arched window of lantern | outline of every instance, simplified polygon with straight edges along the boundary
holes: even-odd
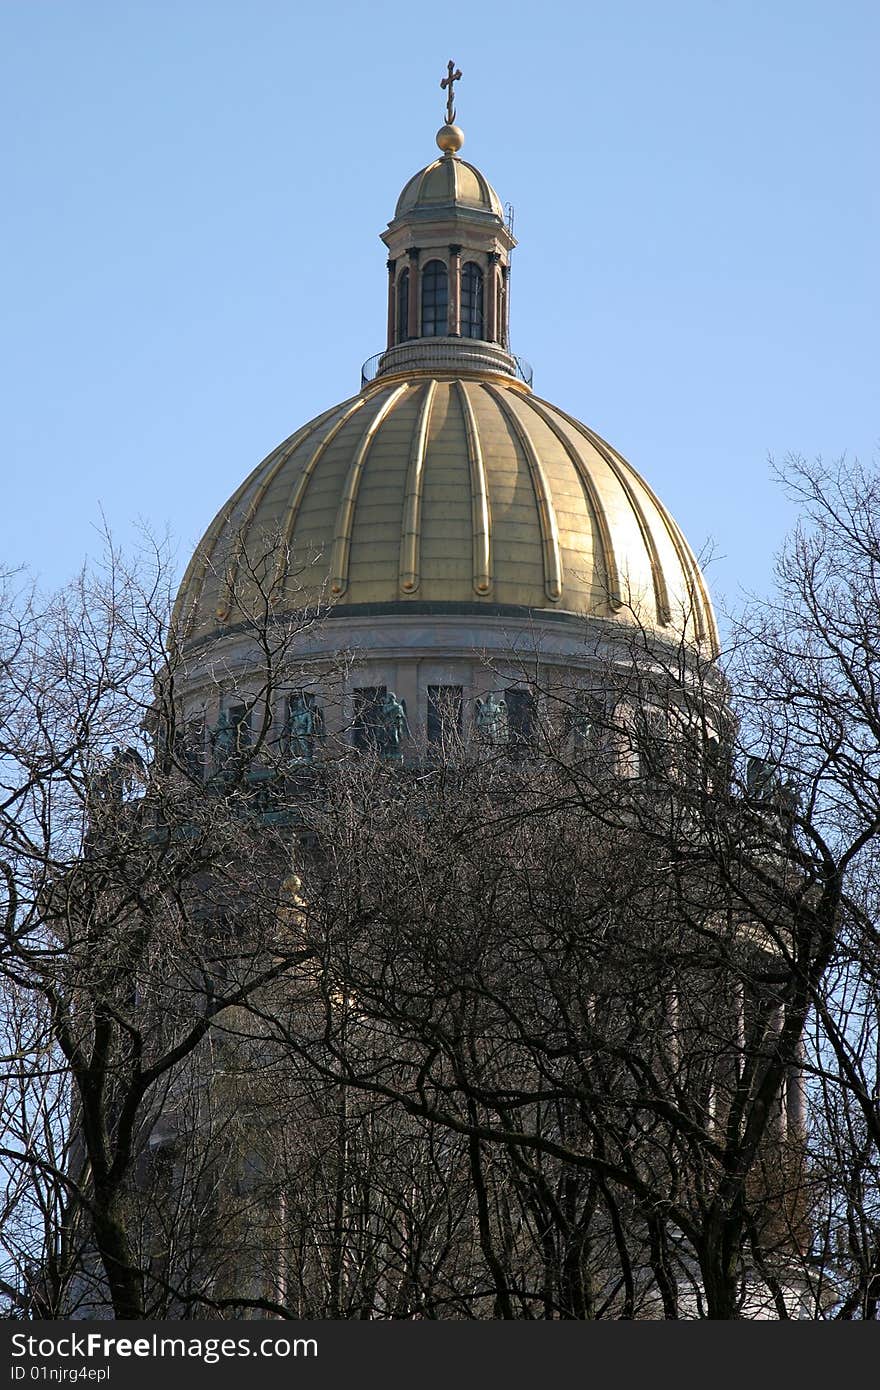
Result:
[[[424,267],[421,278],[422,289],[421,296],[421,337],[445,336],[447,332],[448,296],[448,276],[446,264],[438,260],[431,260]]]
[[[473,262],[467,262],[463,267],[461,281],[461,334],[465,337],[480,339],[484,337],[483,293],[483,274],[479,266]]]
[[[396,320],[397,326],[396,339],[398,343],[405,341],[408,335],[409,293],[409,270],[405,268],[398,277],[397,286],[397,313]]]

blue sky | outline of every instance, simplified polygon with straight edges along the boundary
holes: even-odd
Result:
[[[878,187],[876,160],[880,10],[873,2],[618,0],[613,6],[543,2],[445,11],[401,5],[208,0],[7,0],[0,10],[5,274],[2,356],[3,504],[0,510],[0,556],[31,563],[48,586],[63,582],[96,549],[101,508],[122,540],[136,517],[177,536],[181,564],[224,499],[265,453],[307,419],[358,389],[360,362],[384,346],[385,249],[378,240],[406,178],[431,159],[444,105],[438,82],[451,55],[463,70],[457,106],[469,157],[515,209],[512,346],[534,364],[536,390],[599,430],[636,465],[671,509],[696,549],[714,549],[708,580],[721,605],[735,605],[740,587],[764,591],[792,510],[769,473],[768,455],[877,457]]]

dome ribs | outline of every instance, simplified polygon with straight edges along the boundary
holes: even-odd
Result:
[[[713,659],[719,651],[716,623],[698,562],[674,520],[628,461],[578,419],[506,381],[480,373],[461,376],[436,369],[375,382],[299,429],[257,466],[214,518],[186,571],[175,609],[170,638],[179,648],[238,621],[267,582],[272,612],[300,605],[307,591],[357,605],[499,603],[534,612],[543,608],[639,623],[666,639],[692,641]],[[296,584],[292,555],[310,563],[307,589]],[[260,545],[279,541],[267,563]]]
[[[229,528],[237,508],[263,470],[268,469],[273,478],[308,432],[330,414],[332,409],[317,421],[309,422],[273,451],[248,475],[223,508],[218,512],[188,566],[181,584],[175,612],[175,621],[180,619],[180,610],[185,602],[189,610],[183,619],[178,636],[183,640],[190,634],[196,614],[202,601],[215,550],[223,532]],[[218,605],[215,615],[223,620],[228,615],[229,607],[225,601]],[[251,518],[256,507],[251,506],[248,513]],[[197,593],[190,592],[198,585]],[[264,493],[258,488],[260,499]],[[228,582],[225,590],[228,596]]]
[[[563,591],[563,572],[557,520],[548,481],[541,461],[526,427],[507,400],[506,392],[488,383],[482,383],[482,389],[493,398],[513,431],[526,458],[535,497],[541,534],[544,576],[544,588],[547,598],[556,603],[561,599]]]
[[[671,621],[671,609],[668,588],[656,544],[647,517],[629,480],[611,452],[600,438],[582,426],[583,432],[617,478],[637,521],[649,559],[655,597],[656,617],[661,626],[668,626]]]
[[[407,181],[397,201],[393,223],[430,212],[462,208],[503,221],[503,209],[497,193],[481,171],[474,165],[456,155],[446,153],[420,170]]]
[[[416,429],[412,438],[405,490],[400,550],[399,573],[400,588],[406,593],[413,593],[418,589],[420,580],[421,518],[426,446],[432,408],[438,382],[431,380],[425,386]]]
[[[175,610],[175,626],[179,626],[178,637],[181,641],[189,636],[204,595],[205,588],[214,552],[221,536],[234,510],[259,471],[261,464],[243,482],[226,505],[215,517],[189,563],[181,584]],[[180,613],[184,605],[188,610],[184,616]]]
[[[639,475],[640,483],[656,507],[678,558],[688,590],[689,604],[687,612],[683,617],[692,617],[698,641],[709,643],[713,657],[720,655],[720,640],[709,595],[698,563],[690,547],[674,519],[644,479]]]
[[[487,478],[475,415],[464,383],[458,379],[455,384],[457,398],[466,433],[472,510],[472,580],[474,591],[479,595],[484,596],[490,593],[492,588],[491,549],[491,527]]]
[[[249,533],[260,506],[271,484],[299,446],[311,433],[322,426],[335,412],[338,407],[333,407],[303,427],[262,463],[257,473],[263,472],[258,485],[255,489],[242,519],[236,526],[233,536],[233,544],[224,579],[224,596],[216,615],[224,621],[231,610],[242,553],[247,544]]]
[[[288,549],[292,543],[296,524],[309,483],[324,453],[343,427],[367,402],[369,396],[359,396],[346,406],[339,417],[319,442],[306,462],[296,481],[289,503],[280,527],[280,534],[284,542],[279,554],[276,575],[276,582],[280,583],[285,575],[288,557]]]
[[[330,590],[332,596],[338,597],[344,593],[348,585],[349,564],[353,523],[362,473],[372,442],[379,428],[401,399],[411,388],[410,383],[405,382],[392,391],[381,404],[365,430],[349,468],[337,514],[332,556]]]
[[[662,626],[668,626],[671,621],[671,610],[667,586],[655,541],[639,500],[622,467],[605,441],[582,423],[558,407],[554,407],[557,413],[585,437],[613,473],[626,497],[637,523],[649,561],[654,592],[657,621]]]
[[[598,533],[606,582],[606,596],[610,608],[615,611],[623,606],[620,578],[614,547],[613,539],[606,512],[599,493],[580,455],[552,415],[536,398],[530,397],[527,404],[546,424],[560,443],[577,474]]]
[[[493,202],[493,197],[497,203],[497,196],[481,171],[474,166],[472,166],[480,188],[482,201],[491,206]]]

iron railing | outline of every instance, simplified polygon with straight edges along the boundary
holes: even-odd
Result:
[[[366,360],[361,369],[361,388],[365,387],[382,374],[410,370],[434,370],[493,371],[513,376],[531,387],[533,382],[533,368],[525,358],[508,353],[494,344],[485,345],[489,350],[481,361],[480,340],[461,339],[460,344],[431,344],[422,340],[412,340],[411,345],[418,348],[411,358],[403,351],[410,344],[400,344],[398,349],[387,350],[376,354]],[[466,345],[468,352],[461,351]]]

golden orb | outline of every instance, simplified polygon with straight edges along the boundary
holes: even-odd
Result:
[[[464,144],[464,134],[460,127],[452,124],[446,124],[437,132],[436,139],[437,146],[446,154],[455,154]]]

